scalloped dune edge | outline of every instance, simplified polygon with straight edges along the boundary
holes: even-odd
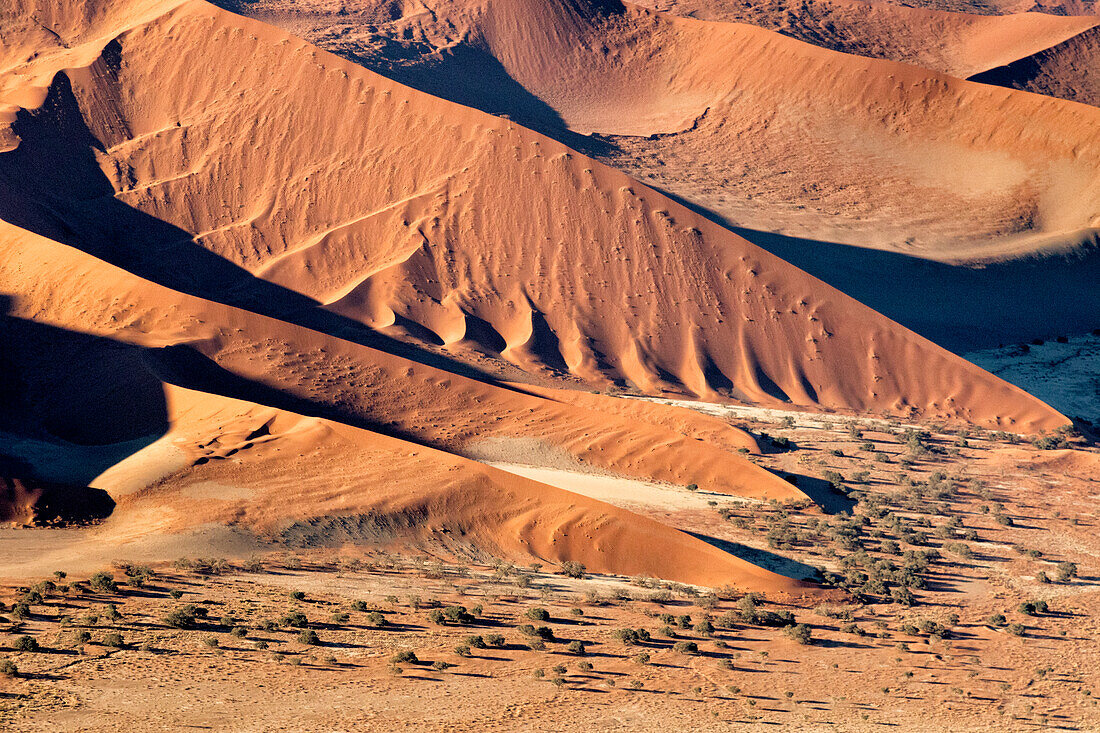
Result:
[[[523,368],[536,371],[553,364],[597,386],[623,380],[650,394],[670,389],[764,404],[785,403],[965,421],[1031,433],[1066,423],[1059,413],[646,187],[559,144],[514,124],[413,91],[256,22],[193,1],[118,36],[97,63],[58,76],[49,109],[15,125],[28,140],[5,159],[10,177],[20,176],[25,225],[85,248],[109,239],[111,261],[175,288],[186,282],[194,294],[255,305],[271,283],[357,323],[407,339],[412,328],[460,351],[473,340]],[[87,193],[71,183],[35,180],[36,162],[62,146],[50,117],[82,124],[102,148],[62,175],[89,182]],[[211,254],[243,271],[233,282],[207,278],[199,256]],[[172,225],[156,239],[147,239],[135,212]],[[212,58],[224,59],[197,80],[186,70]],[[225,137],[250,129],[250,145],[227,145]]]

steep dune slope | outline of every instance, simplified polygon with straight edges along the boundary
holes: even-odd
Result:
[[[108,450],[103,462],[82,461],[80,475],[57,473],[52,479],[89,481],[117,460],[112,446],[142,447],[171,424],[160,392],[162,379],[266,403],[290,406],[443,449],[462,452],[487,439],[517,444],[519,451],[531,444],[598,471],[682,484],[696,483],[717,491],[759,498],[805,498],[795,487],[726,449],[698,443],[699,434],[686,422],[676,432],[640,418],[629,420],[466,378],[294,325],[171,291],[54,242],[0,223],[0,290],[10,297],[6,343],[30,347],[13,351],[8,369],[24,387],[22,408],[7,413],[4,429],[37,438]],[[39,473],[65,470],[65,461],[36,466]],[[56,343],[56,329],[66,330],[64,350]],[[121,405],[121,410],[106,410],[104,405]]]
[[[87,490],[22,479],[0,483],[0,511],[9,522],[68,512],[80,520],[111,515],[93,534],[100,547],[136,542],[164,553],[164,538],[222,525],[257,534],[260,541],[312,545],[364,541],[420,546],[521,560],[580,561],[594,571],[651,575],[695,583],[791,593],[809,590],[803,584],[768,572],[669,527],[585,497],[524,479],[428,446],[434,444],[463,447],[465,436],[516,442],[515,459],[531,444],[590,470],[661,480],[684,479],[752,498],[804,499],[796,487],[734,455],[698,442],[689,420],[679,420],[683,433],[671,433],[641,419],[629,422],[463,379],[272,320],[165,290],[64,246],[3,224],[0,233],[0,290],[8,294],[8,314],[0,319],[0,338],[9,354],[2,371],[5,384],[20,383],[20,402],[2,416],[0,447],[7,468],[19,467],[24,475],[89,484]],[[334,421],[178,385],[198,385],[345,418]],[[308,374],[271,356],[274,347],[309,348]],[[354,423],[408,436],[407,440],[353,427]],[[189,351],[201,347],[209,361]]]
[[[1058,97],[1095,106],[1100,106],[1100,29],[1091,29],[1054,46],[971,76],[971,80]]]
[[[380,0],[360,0],[345,14],[327,16],[313,11],[325,3],[299,3],[297,13],[264,12],[264,17],[303,32],[314,41],[403,82],[516,119],[598,154],[615,166],[697,204],[740,226],[821,240],[870,246],[943,261],[989,260],[1081,245],[1098,221],[1096,164],[1099,111],[984,86],[893,62],[835,54],[752,26],[682,19],[614,2],[535,2],[531,0],[435,0],[427,13]],[[982,69],[973,62],[988,48],[987,64],[1056,42],[1093,22],[1086,18],[1071,27],[1032,34],[1006,29],[988,31],[957,47],[962,71]],[[384,12],[399,19],[381,26],[356,20]],[[1025,18],[982,22],[1043,26],[1045,19]],[[604,140],[576,141],[576,134],[600,133]],[[240,8],[263,14],[264,3]]]
[[[953,356],[642,185],[514,124],[414,92],[266,27],[194,1],[117,36],[91,66],[59,74],[40,113],[22,114],[13,127],[23,143],[0,158],[9,221],[47,234],[162,284],[361,340],[362,325],[407,339],[418,333],[462,357],[477,348],[529,370],[567,373],[598,385],[621,379],[648,393],[670,388],[753,401],[925,415],[1031,431],[1062,425],[1064,418],[1018,390]],[[230,340],[204,338],[203,353],[225,353],[223,365],[254,381],[249,351],[265,349],[259,333],[248,350]],[[308,351],[323,344],[305,335],[292,353],[268,355],[302,374],[298,396],[307,400],[323,389],[307,374]],[[213,58],[226,59],[198,78],[188,70]],[[370,405],[378,419],[401,400]],[[249,145],[235,144],[241,130],[249,130]]]
[[[644,0],[637,4],[657,10],[700,20],[746,23],[769,29],[818,46],[846,53],[909,63],[962,78],[1000,66],[1048,49],[1100,24],[1100,18],[1089,16],[1061,16],[1032,12],[1003,15],[980,15],[964,12],[951,12],[878,1],[850,0],[774,0],[765,3],[733,0]]]

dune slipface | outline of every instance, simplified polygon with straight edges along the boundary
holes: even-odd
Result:
[[[123,535],[164,490],[178,508],[155,523],[164,532],[204,520],[281,533],[292,518],[306,534],[331,515],[387,517],[382,526],[411,534],[456,532],[505,554],[584,562],[597,569],[792,591],[802,586],[754,568],[696,539],[607,505],[494,470],[463,457],[493,446],[521,453],[533,446],[591,470],[708,489],[749,498],[804,499],[799,489],[737,455],[754,449],[749,435],[656,405],[607,406],[606,397],[561,394],[560,387],[626,385],[642,392],[952,419],[1032,433],[1066,423],[1057,412],[625,175],[519,125],[410,89],[267,26],[199,2],[102,5],[21,3],[14,18],[0,17],[17,42],[5,48],[0,86],[7,150],[0,157],[0,290],[8,297],[5,329],[10,343],[36,343],[9,365],[28,386],[12,451],[36,471],[114,491],[124,502],[110,521]],[[325,455],[299,493],[250,499],[256,481],[217,475],[230,455],[266,477],[285,469],[262,430],[289,423],[314,437],[285,440],[302,456]],[[349,454],[371,450],[384,471],[361,469],[375,484],[338,479]],[[230,501],[197,511],[189,504],[211,495]],[[273,418],[241,431],[239,417],[258,414]],[[182,435],[189,449],[168,451],[164,439]],[[523,375],[535,386],[503,383],[500,374]],[[665,125],[682,110],[657,104]],[[183,491],[208,473],[216,486]],[[684,89],[683,112],[698,101]],[[96,368],[73,371],[69,357]]]

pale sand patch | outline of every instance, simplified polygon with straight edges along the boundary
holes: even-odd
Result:
[[[712,508],[707,501],[724,500],[734,502],[745,502],[751,500],[729,495],[703,491],[688,491],[686,487],[568,470],[507,463],[488,463],[493,467],[549,485],[625,508],[636,509],[658,509],[670,511],[680,511]]]

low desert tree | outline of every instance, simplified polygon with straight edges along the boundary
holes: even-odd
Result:
[[[1078,576],[1078,568],[1074,562],[1058,562],[1056,578],[1059,582],[1066,582]]]
[[[397,653],[390,660],[395,664],[418,664],[419,660],[416,654],[411,650],[404,650]]]
[[[281,617],[280,623],[285,626],[297,628],[304,628],[308,625],[308,621],[305,615],[299,611],[293,611]]]
[[[112,574],[102,571],[94,574],[88,581],[89,586],[92,590],[104,593],[112,593],[117,592],[117,585]]]
[[[799,644],[808,645],[812,643],[811,630],[807,624],[800,623],[784,628],[784,634]]]
[[[23,635],[16,637],[13,643],[13,650],[21,652],[36,652],[40,650],[40,646],[38,642],[34,637],[27,635]]]
[[[575,561],[566,561],[561,566],[563,574],[571,578],[582,579],[586,577],[586,566],[582,563]]]

